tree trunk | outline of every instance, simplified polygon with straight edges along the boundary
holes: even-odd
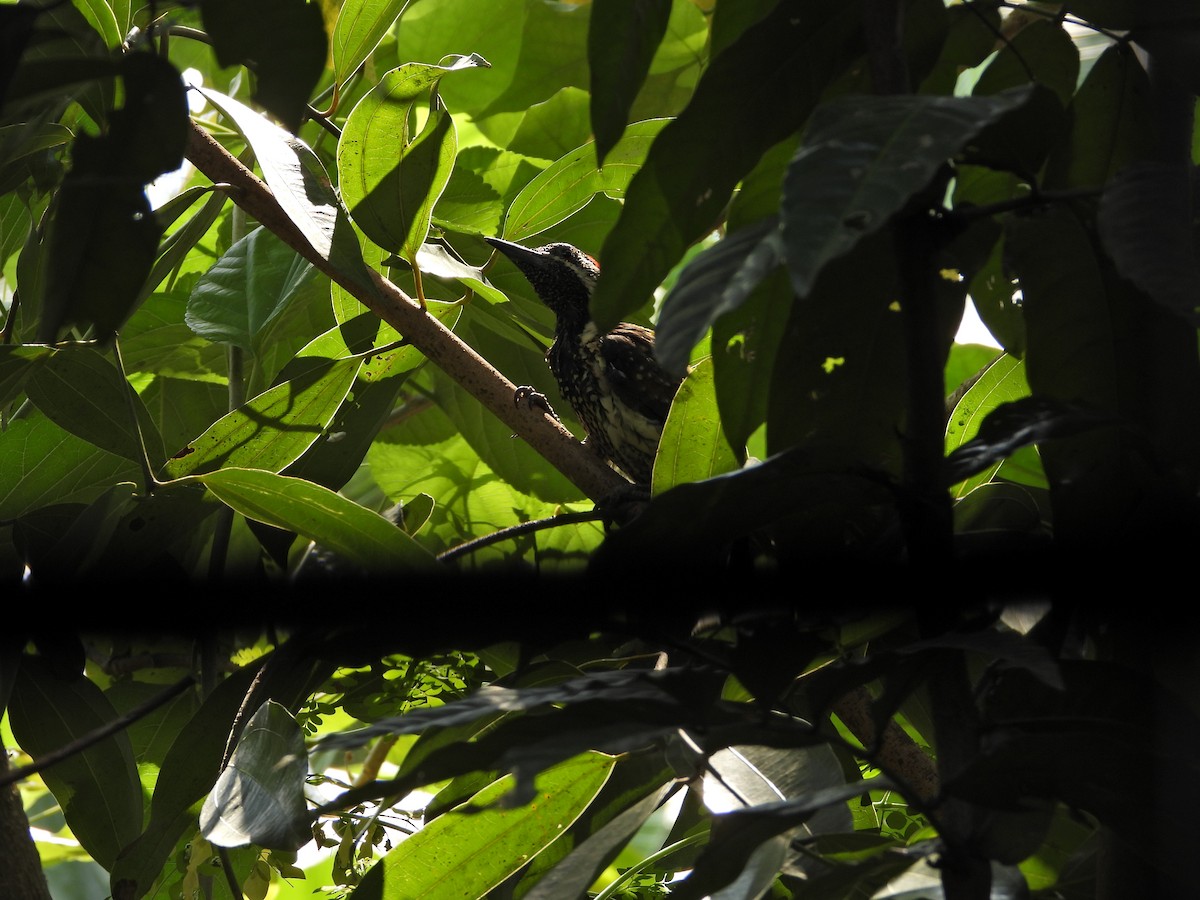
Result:
[[[36,846],[30,835],[28,819],[25,814],[17,785],[0,786],[0,847],[4,848],[0,855],[0,897],[22,898],[22,900],[52,900],[42,869]],[[9,769],[7,753],[0,742],[0,775]]]

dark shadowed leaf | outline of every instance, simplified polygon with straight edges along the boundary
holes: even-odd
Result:
[[[1030,94],[1024,87],[991,97],[898,96],[858,97],[832,101],[815,111],[803,141],[785,177],[782,205],[782,235],[788,268],[796,291],[802,297],[807,296],[824,264],[842,255],[864,237],[879,229],[934,177],[937,171],[988,123],[1021,106]]]
[[[864,788],[860,782],[848,785],[820,789],[800,798],[761,804],[716,816],[712,837],[692,872],[685,880],[672,886],[672,897],[678,896],[682,900],[701,900],[721,888],[734,882],[753,858],[754,853],[774,839],[803,824],[821,809],[843,803],[861,795]],[[872,785],[885,789],[892,787],[884,777],[872,781]]]
[[[603,165],[606,156],[619,139],[629,119],[629,110],[649,70],[652,59],[666,31],[672,8],[672,0],[594,0],[590,14],[588,36],[592,128],[596,138],[595,147],[597,165]]]
[[[1104,188],[1098,214],[1099,233],[1119,272],[1164,307],[1194,323],[1200,322],[1200,275],[1192,242],[1191,166],[1155,161],[1142,161],[1123,168]]]
[[[63,347],[35,369],[27,386],[30,399],[52,420],[69,431],[105,450],[135,461],[141,461],[147,453],[153,466],[163,460],[163,442],[142,400],[124,380],[114,365],[94,349],[85,346]],[[137,415],[136,426],[132,418],[134,409]]]
[[[39,338],[45,342],[54,342],[63,326],[95,327],[96,336],[107,341],[131,312],[155,260],[160,233],[141,185],[124,181],[116,182],[95,157],[96,141],[81,134],[75,145],[75,165],[57,197],[46,250],[53,260],[48,271]]]
[[[320,6],[303,0],[264,0],[249,5],[232,0],[207,0],[202,6],[204,26],[212,40],[218,61],[222,66],[252,63],[255,74],[254,99],[275,116],[293,133],[299,130],[310,95],[325,67],[328,45]]]
[[[39,365],[56,353],[52,347],[41,345],[2,345],[0,349],[0,406],[6,405],[21,394],[28,379]]]
[[[831,4],[806,0],[782,0],[767,15],[749,27],[706,68],[688,106],[662,132],[630,185],[622,212],[600,255],[605,268],[591,301],[592,315],[601,329],[608,329],[642,305],[692,244],[714,229],[735,186],[757,163],[764,152],[797,130],[809,115],[823,91],[858,50],[861,38],[858,4]],[[712,140],[718,134],[737,134],[737,141]]]
[[[659,566],[665,558],[687,563],[683,570],[694,576],[723,570],[729,542],[811,509],[829,509],[830,520],[843,525],[851,509],[890,504],[891,495],[885,481],[858,467],[848,469],[818,466],[800,447],[735,472],[676,487],[659,496],[634,522],[610,533],[591,561],[598,573],[615,572],[629,566]]]
[[[524,712],[556,703],[577,703],[594,700],[625,704],[634,715],[643,703],[677,708],[680,702],[673,695],[678,692],[684,697],[702,687],[713,687],[714,672],[665,670],[660,672],[618,671],[597,673],[551,686],[519,689],[490,685],[450,706],[413,711],[402,717],[384,720],[364,728],[323,738],[318,745],[323,749],[347,749],[363,746],[377,735],[419,733],[429,726],[450,727],[498,713]]]
[[[56,796],[72,833],[92,858],[106,868],[111,868],[119,851],[139,834],[143,812],[142,792],[129,739],[119,731],[43,771],[44,781]],[[42,659],[24,656],[13,688],[8,709],[15,738],[34,759],[59,749],[117,718],[117,713],[100,689],[80,672],[75,678],[64,678]]]
[[[1069,110],[1070,132],[1052,150],[1047,161],[1042,185],[1043,189],[1077,188],[1099,190],[1124,166],[1144,155],[1153,143],[1154,128],[1150,112],[1148,75],[1130,44],[1119,42],[1104,51],[1094,63],[1076,93]]]
[[[616,815],[581,841],[568,855],[542,876],[524,896],[524,900],[557,900],[564,897],[582,896],[629,840],[660,806],[672,790],[672,785],[664,784],[635,802],[627,805]],[[620,777],[620,765],[613,774]]]
[[[692,259],[684,268],[663,303],[656,330],[655,355],[667,371],[683,373],[691,351],[716,319],[741,305],[767,275],[783,261],[783,247],[778,220],[772,216],[755,225],[736,231]]]

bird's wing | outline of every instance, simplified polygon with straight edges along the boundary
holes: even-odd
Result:
[[[672,377],[653,361],[654,332],[644,327],[628,323],[621,323],[601,339],[600,352],[606,364],[606,370],[611,387],[618,400],[651,419],[660,422],[664,421],[681,379]]]

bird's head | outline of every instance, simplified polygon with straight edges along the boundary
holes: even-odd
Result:
[[[497,238],[484,238],[487,242],[512,261],[530,283],[540,300],[560,318],[588,319],[588,303],[600,271],[597,261],[577,248],[567,243],[552,243],[541,247],[531,248]]]

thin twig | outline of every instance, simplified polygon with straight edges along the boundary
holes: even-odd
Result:
[[[71,756],[83,751],[127,727],[182,693],[196,682],[195,676],[189,674],[147,701],[62,747],[45,754],[29,765],[0,774],[0,788],[47,769]]]
[[[538,531],[563,525],[605,519],[606,514],[598,510],[562,513],[554,516],[520,523],[480,537],[451,548],[438,555],[437,559],[442,562],[447,562],[496,543]]]

